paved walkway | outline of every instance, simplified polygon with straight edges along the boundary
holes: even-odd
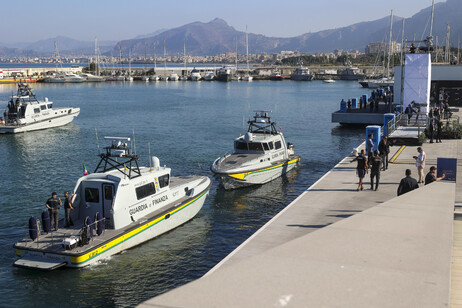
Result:
[[[239,247],[202,278],[143,303],[141,307],[303,307],[307,306],[344,307],[407,307],[411,306],[426,307],[448,306],[449,300],[449,284],[452,243],[452,217],[455,200],[462,200],[460,186],[455,196],[455,183],[439,182],[396,198],[397,185],[408,167],[415,177],[417,173],[412,156],[417,154],[416,147],[406,147],[387,171],[382,172],[379,191],[369,190],[369,179],[366,178],[365,191],[356,191],[355,163],[348,163],[352,158],[346,158]],[[427,172],[431,165],[436,164],[436,157],[461,157],[461,141],[445,141],[440,144],[423,144],[427,155]]]

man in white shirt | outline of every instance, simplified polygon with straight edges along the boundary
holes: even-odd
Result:
[[[418,171],[419,177],[418,183],[424,183],[425,176],[423,171],[425,167],[426,155],[422,148],[418,146],[417,150],[419,153],[419,155],[417,156],[413,156],[414,159],[416,159],[416,166]]]

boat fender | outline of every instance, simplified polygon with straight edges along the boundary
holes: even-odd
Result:
[[[45,233],[49,233],[51,229],[51,224],[49,215],[48,210],[46,210],[42,212],[41,216],[42,220],[43,230]]]
[[[102,214],[99,212],[97,212],[95,216],[96,226],[96,233],[98,236],[102,234],[103,230],[103,221]]]
[[[85,225],[88,229],[89,233],[88,231],[89,238],[92,238],[93,237],[93,233],[94,227],[93,221],[91,217],[87,216],[85,221]]]
[[[83,246],[88,244],[89,242],[88,226],[85,226],[80,230],[79,235],[80,241],[78,242],[78,246]]]
[[[37,221],[34,217],[30,217],[29,222],[29,235],[32,240],[33,241],[38,238],[38,226]]]

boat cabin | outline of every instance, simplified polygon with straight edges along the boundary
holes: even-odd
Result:
[[[101,160],[93,173],[80,178],[74,190],[74,206],[76,210],[71,212],[73,221],[83,221],[88,217],[95,217],[96,213],[100,213],[104,219],[106,228],[113,229],[120,229],[167,204],[169,198],[170,168],[160,167],[158,158],[152,157],[152,167],[138,167],[138,155],[130,153],[130,148],[127,143],[131,138],[107,137],[113,139],[112,145],[106,148],[106,153],[100,154]]]

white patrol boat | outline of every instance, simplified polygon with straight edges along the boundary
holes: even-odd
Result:
[[[17,95],[12,95],[7,107],[3,114],[3,119],[0,124],[0,133],[19,133],[56,127],[65,125],[71,122],[74,118],[78,116],[80,112],[80,108],[67,107],[63,108],[53,108],[53,103],[46,98],[44,101],[39,101],[28,85],[24,83],[18,83]]]
[[[271,121],[267,111],[258,111],[252,120],[248,121],[249,126],[246,134],[239,137],[234,141],[234,153],[226,155],[215,160],[211,167],[211,170],[215,176],[223,185],[225,189],[231,189],[256,184],[264,184],[288,172],[297,166],[300,160],[299,156],[294,155],[294,147],[291,143],[286,144],[283,134],[275,129],[275,123]]]
[[[151,167],[139,167],[138,156],[130,153],[129,138],[105,137],[113,143],[105,148],[106,152],[99,155],[101,159],[94,173],[85,175],[78,180],[71,198],[74,209],[70,212],[74,226],[63,229],[64,221],[60,220],[58,231],[51,231],[47,210],[42,213],[42,222],[33,217],[29,218],[29,237],[14,244],[17,255],[22,258],[15,261],[14,265],[19,267],[49,270],[64,266],[77,268],[86,266],[147,241],[183,224],[193,218],[202,207],[210,189],[211,181],[207,176],[191,176],[171,177],[171,168],[160,167],[157,157],[151,157]]]

